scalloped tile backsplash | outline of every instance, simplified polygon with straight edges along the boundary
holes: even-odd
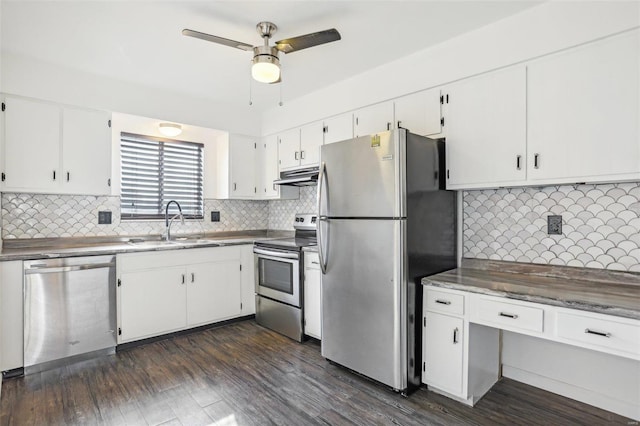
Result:
[[[532,263],[551,264],[640,272],[640,182],[615,184],[550,186],[538,188],[519,188],[467,191],[463,192],[463,256],[469,258],[492,259]],[[119,214],[119,197],[110,197],[2,193],[2,239],[84,236],[161,234],[165,228],[162,221],[121,221]],[[295,212],[314,212],[316,187],[302,187],[299,200],[250,201],[206,199],[205,204],[205,220],[174,224],[174,234],[259,229],[291,230]],[[547,215],[562,215],[562,235],[548,235],[547,233]],[[110,210],[113,216],[111,225],[97,225],[98,210]],[[211,210],[221,211],[221,222],[209,222]]]
[[[465,191],[463,195],[463,256],[468,258],[491,259],[532,263],[561,265],[640,272],[640,182],[614,184],[553,186],[537,188],[518,188]],[[562,215],[562,235],[547,235],[547,219],[548,215]]]

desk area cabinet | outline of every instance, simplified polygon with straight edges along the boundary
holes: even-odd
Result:
[[[608,271],[591,271],[587,274],[577,268],[536,265],[526,267],[536,272],[510,274],[507,268],[519,268],[502,261],[496,271],[468,267],[464,267],[422,279],[425,286],[423,298],[423,382],[432,390],[472,406],[497,382],[502,375],[638,420],[640,416],[640,387],[637,383],[640,361],[640,293],[636,289],[640,278],[630,274],[615,277],[624,284],[614,284],[604,276]],[[566,366],[560,374],[553,368],[558,363]],[[586,370],[594,373],[585,376]]]

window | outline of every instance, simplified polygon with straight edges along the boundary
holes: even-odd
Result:
[[[122,132],[121,137],[121,219],[164,219],[166,202],[174,199],[180,204],[185,218],[203,219],[203,144],[166,139]],[[170,207],[170,214],[179,213],[177,208],[173,203]]]

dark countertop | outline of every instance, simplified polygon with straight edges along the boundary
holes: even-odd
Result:
[[[640,320],[640,274],[633,273],[558,266],[537,265],[512,262],[463,259],[462,267],[421,279],[423,284],[449,289],[458,290],[556,306],[612,315]]]
[[[0,261],[21,260],[31,260],[63,257],[88,256],[135,252],[173,250],[249,244],[253,244],[253,242],[278,238],[290,237],[293,233],[288,231],[277,231],[257,230],[253,231],[225,232],[184,236],[178,236],[171,242],[163,242],[160,236],[156,235],[117,237],[55,238],[23,240],[5,240],[0,254]]]

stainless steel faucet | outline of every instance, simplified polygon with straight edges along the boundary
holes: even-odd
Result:
[[[171,239],[170,231],[171,225],[174,219],[179,216],[183,225],[185,223],[180,204],[176,200],[171,200],[166,204],[165,213],[165,224],[166,230],[165,237],[166,241],[170,241]],[[171,218],[169,221],[168,213],[169,207],[171,203],[175,203],[179,210],[179,213]]]

